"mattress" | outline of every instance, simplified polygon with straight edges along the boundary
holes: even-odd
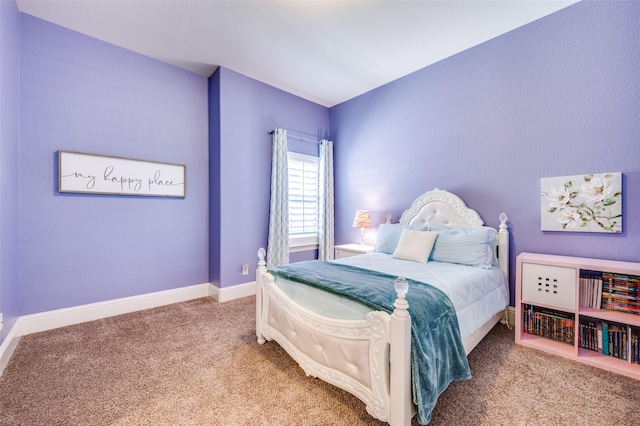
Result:
[[[334,262],[372,270],[395,276],[401,276],[429,284],[443,291],[450,299],[456,311],[462,340],[468,337],[497,313],[503,310],[508,305],[506,286],[506,279],[503,272],[497,267],[487,269],[450,263],[431,261],[425,264],[393,258],[390,254],[372,253],[334,260]],[[370,309],[347,298],[328,293],[307,285],[278,278],[275,282],[285,293],[299,304],[318,314],[335,319],[356,320],[364,319]],[[410,313],[412,300],[408,299]]]

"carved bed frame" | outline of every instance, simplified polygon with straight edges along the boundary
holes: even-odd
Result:
[[[400,291],[392,314],[380,311],[369,312],[364,320],[338,320],[319,315],[299,305],[285,294],[275,283],[274,277],[267,271],[262,248],[256,274],[257,285],[256,304],[256,332],[258,343],[262,344],[273,339],[297,362],[307,375],[319,378],[351,393],[365,403],[367,412],[374,417],[393,426],[409,425],[416,409],[412,401],[410,361],[411,329],[410,307]],[[476,211],[468,208],[459,197],[446,191],[435,189],[417,198],[409,209],[402,214],[400,223],[406,225],[420,225],[428,223],[457,227],[481,227],[484,223]],[[509,236],[506,223],[507,218],[504,213],[499,216],[501,222],[497,236],[496,247],[497,263],[507,277],[507,296],[508,290]],[[503,313],[499,312],[463,342],[467,355],[474,348],[502,317]]]

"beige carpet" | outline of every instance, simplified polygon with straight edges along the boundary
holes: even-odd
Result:
[[[361,402],[349,394],[316,379],[308,378],[276,343],[257,345],[254,334],[255,299],[251,297],[219,304],[209,299],[200,299],[45,332],[24,336],[0,379],[0,425],[381,425],[368,416]],[[439,399],[430,425],[640,425],[640,382],[512,344],[514,333],[499,324],[469,356],[473,379],[452,384]]]

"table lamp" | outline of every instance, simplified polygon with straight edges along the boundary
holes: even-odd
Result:
[[[368,210],[357,210],[355,214],[354,222],[353,223],[353,227],[360,228],[361,232],[361,239],[360,244],[364,246],[364,229],[371,227],[370,215]]]

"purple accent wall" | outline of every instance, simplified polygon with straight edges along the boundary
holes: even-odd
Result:
[[[256,250],[267,241],[271,145],[268,131],[277,126],[323,137],[335,140],[336,244],[358,241],[359,231],[351,227],[354,210],[368,207],[375,223],[383,222],[388,211],[396,222],[404,209],[423,192],[437,186],[458,194],[481,213],[488,225],[497,226],[499,213],[504,210],[511,217],[512,267],[519,251],[532,251],[639,261],[640,214],[639,185],[640,84],[637,75],[640,47],[633,36],[640,33],[640,4],[632,2],[582,2],[335,107],[330,110],[222,67],[208,79],[19,13],[14,1],[2,1],[0,11],[0,253],[0,306],[5,316],[5,334],[17,316],[207,282],[226,287],[255,280]],[[61,149],[187,164],[187,195],[186,199],[59,194],[56,187],[56,151]],[[612,171],[624,172],[624,232],[620,235],[558,233],[539,231],[540,177]],[[294,261],[314,256],[312,252],[291,255]],[[250,263],[250,276],[241,276],[241,264]],[[301,152],[310,147],[291,141]]]
[[[329,136],[329,109],[222,67],[211,78],[211,85],[219,84],[219,99],[210,99],[210,105],[217,101],[218,105],[211,108],[210,119],[215,121],[219,112],[219,135],[210,134],[211,157],[219,157],[219,176],[215,175],[212,181],[210,204],[214,205],[219,202],[219,212],[212,211],[211,215],[215,220],[215,226],[219,226],[220,238],[212,241],[213,253],[220,257],[211,257],[210,277],[219,279],[213,282],[221,288],[255,280],[255,269],[257,265],[257,251],[259,247],[267,247],[271,162],[271,136],[268,132],[276,126],[321,137]],[[242,263],[250,263],[250,272],[248,276],[241,275]],[[215,90],[210,90],[210,94],[215,94]],[[298,143],[291,141],[292,146]]]
[[[335,141],[336,219],[336,244],[358,241],[357,231],[350,226],[355,209],[370,208],[373,223],[384,223],[386,212],[392,212],[394,222],[417,196],[435,187],[456,193],[479,212],[488,225],[497,227],[500,211],[510,216],[512,305],[514,292],[515,256],[524,251],[635,261],[640,261],[640,212],[638,160],[640,156],[640,83],[638,71],[640,64],[640,2],[580,2],[554,14],[449,58],[331,109],[331,131]],[[623,233],[618,235],[552,232],[540,232],[540,178],[547,177],[617,171],[623,172]]]
[[[20,268],[20,315],[142,294],[208,282],[208,137],[207,78],[177,68],[26,15],[21,16]],[[116,196],[57,193],[57,153],[59,149],[185,164],[187,172],[187,198]]]
[[[15,1],[0,1],[0,310],[4,318],[4,326],[0,334],[0,345],[19,316],[19,236],[18,230],[19,224],[19,157],[20,117],[20,15]]]

